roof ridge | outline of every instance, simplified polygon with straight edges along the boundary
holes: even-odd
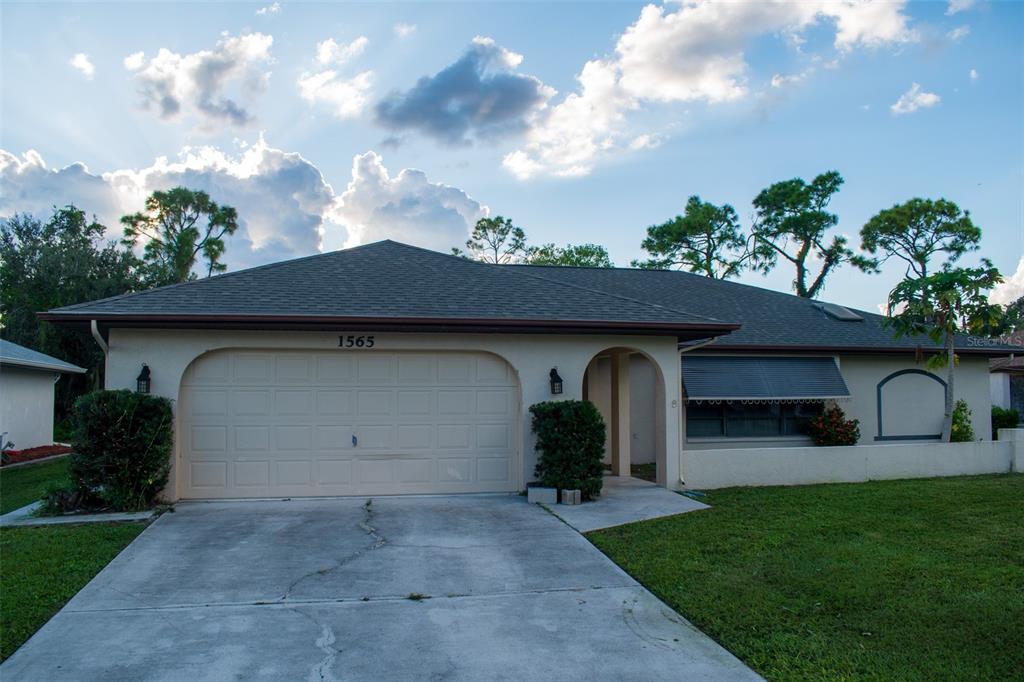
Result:
[[[70,311],[84,306],[107,302],[140,295],[222,279],[242,274],[246,274],[256,271],[271,269],[304,261],[331,256],[344,252],[362,249],[386,242],[398,243],[387,239],[342,249],[337,249],[326,252],[311,254],[281,261],[263,264],[184,282],[180,282],[161,286],[78,303],[54,309],[56,311]]]
[[[716,318],[700,315],[673,307],[669,307],[614,293],[602,291],[574,283],[551,279],[528,273],[521,273],[531,278],[568,287],[602,296],[609,296],[647,307],[659,309],[681,314],[691,318],[712,322],[725,322]],[[417,246],[389,240],[385,240],[406,248],[454,259],[463,263],[470,263],[488,268],[495,267],[504,268],[509,266],[528,265],[530,264],[505,264],[489,263],[458,255],[440,252]],[[606,268],[581,268],[574,266],[569,266],[578,269],[589,269],[602,270]],[[533,266],[555,268],[567,266]]]
[[[696,273],[678,269],[643,268],[631,267],[617,267],[605,268],[597,266],[560,266],[545,264],[515,263],[501,266],[508,267],[580,270],[585,271],[605,271],[609,270],[642,273],[661,273],[672,276],[680,276],[686,278],[697,278],[701,280],[713,280],[718,285],[723,285],[745,289],[752,289],[773,295],[785,297],[790,300],[806,301],[810,303],[830,303],[834,305],[839,305],[855,312],[862,313],[877,318],[887,317],[878,313],[864,310],[830,300],[814,298],[805,298],[793,293],[747,283],[717,278],[712,278]]]

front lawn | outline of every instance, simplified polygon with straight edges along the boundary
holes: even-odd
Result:
[[[772,680],[936,679],[1022,679],[1024,667],[1024,474],[776,488],[742,488],[713,491],[707,497],[712,509],[590,533],[587,538],[654,593],[761,674]]]
[[[67,483],[69,461],[68,457],[36,464],[32,464],[0,469],[0,514],[4,514],[39,500],[51,483]]]
[[[121,523],[60,526],[0,528],[0,660],[6,659],[138,535],[146,526],[141,523]]]

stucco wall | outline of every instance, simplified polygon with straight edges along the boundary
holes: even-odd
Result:
[[[688,488],[707,489],[735,486],[794,485],[839,482],[861,482],[871,480],[1005,473],[1019,467],[1024,446],[1024,440],[957,443],[914,442],[840,447],[795,447],[791,448],[696,450],[690,451],[684,461],[683,475]]]
[[[522,463],[520,486],[532,479],[536,458],[527,409],[534,403],[551,399],[548,372],[555,365],[564,380],[563,398],[582,398],[583,373],[593,357],[604,350],[615,347],[626,347],[643,351],[656,361],[666,379],[665,414],[670,415],[664,427],[669,451],[677,453],[680,441],[678,420],[681,382],[676,341],[674,337],[645,337],[589,335],[411,334],[387,333],[375,334],[374,349],[344,350],[338,348],[338,332],[272,332],[116,329],[110,332],[105,385],[110,389],[135,387],[135,379],[143,363],[152,368],[152,393],[177,400],[183,373],[193,360],[208,351],[232,348],[281,348],[318,350],[335,349],[339,352],[410,351],[480,351],[493,353],[507,360],[518,375],[520,383],[522,424],[519,442]],[[665,472],[670,483],[679,481],[678,457],[669,457]],[[166,494],[173,499],[178,493],[173,484]],[[175,465],[182,453],[176,448]]]
[[[840,403],[847,415],[860,420],[861,444],[874,443],[878,433],[877,385],[887,377],[901,370],[921,370],[944,380],[947,372],[944,368],[931,372],[923,363],[915,363],[912,355],[908,353],[907,357],[897,356],[893,357],[868,355],[840,356],[839,361],[840,370],[850,390],[852,399]],[[889,382],[883,387],[882,414],[885,435],[912,435],[925,428],[935,434],[940,433],[943,416],[943,390],[941,384],[919,374],[904,374]],[[972,410],[972,421],[976,438],[991,441],[991,402],[987,359],[982,357],[962,357],[955,371],[954,399],[965,399]]]
[[[852,397],[838,402],[848,417],[860,420],[861,444],[875,444],[879,435],[878,383],[899,372],[912,371],[895,376],[882,386],[882,420],[885,436],[938,435],[941,431],[944,408],[944,389],[942,384],[922,372],[945,381],[945,369],[931,372],[923,363],[915,363],[913,354],[895,356],[865,355],[843,355],[838,357],[838,365]],[[955,399],[966,399],[972,410],[972,419],[976,439],[991,440],[990,409],[991,405],[987,358],[963,357],[956,368]],[[802,436],[761,439],[685,438],[685,409],[680,417],[685,450],[782,447],[789,448],[810,445],[810,439]]]
[[[54,394],[54,382],[59,375],[51,372],[24,369],[2,365],[0,369],[0,433],[7,432],[6,440],[14,442],[14,449],[23,449],[53,444]]]

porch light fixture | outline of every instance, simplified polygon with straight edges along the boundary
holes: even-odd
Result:
[[[137,393],[144,394],[150,393],[151,379],[151,372],[147,364],[143,364],[140,373],[137,378]]]
[[[556,368],[552,368],[549,373],[551,394],[556,395],[562,394],[563,390],[563,380],[558,373]]]

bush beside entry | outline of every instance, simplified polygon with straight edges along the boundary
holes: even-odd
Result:
[[[565,489],[579,489],[584,500],[592,499],[600,495],[602,485],[603,463],[606,429],[600,414],[595,406],[589,401],[565,400],[538,403],[531,406],[532,428],[537,438],[536,449],[540,454],[535,474],[544,486]]]
[[[74,433],[70,472],[74,490],[64,492],[65,499],[69,493],[77,499],[81,506],[96,506],[128,511],[150,508],[167,482],[171,463],[173,417],[170,400],[161,397],[119,390],[94,392],[77,399],[73,413]],[[70,500],[55,499],[59,492],[55,491],[50,497],[55,506],[66,506]]]
[[[1020,421],[1020,414],[1016,409],[1008,408],[1002,408],[998,406],[992,406],[991,410],[992,432],[993,439],[998,439],[998,430],[1016,428]]]

